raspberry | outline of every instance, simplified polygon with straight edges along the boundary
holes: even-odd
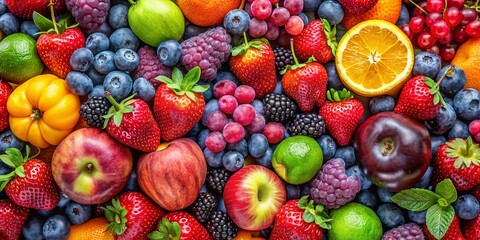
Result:
[[[315,204],[321,204],[330,209],[337,208],[349,202],[354,199],[356,195],[361,189],[361,180],[355,175],[347,176],[345,169],[345,163],[343,159],[339,158],[335,158],[328,161],[323,165],[321,170],[313,180],[310,185],[310,197],[314,200]]]
[[[230,53],[232,46],[230,45],[231,37],[223,27],[217,27],[194,37],[188,39],[181,43],[182,51],[182,64],[189,70],[197,66],[201,67],[201,79],[209,81],[215,79],[218,70],[221,66],[222,62],[226,61]]]
[[[413,223],[408,223],[389,230],[389,231],[385,232],[382,238],[382,240],[391,240],[410,239],[414,240],[419,239],[425,239],[425,237],[421,229],[417,224]]]
[[[142,77],[147,79],[152,85],[156,89],[160,85],[159,81],[155,80],[156,77],[161,75],[171,78],[171,74],[172,72],[171,68],[166,66],[162,64],[158,57],[157,58],[156,50],[152,47],[145,45],[138,50],[138,54],[140,59],[139,64],[135,70],[134,75],[135,79]]]
[[[87,0],[66,0],[65,2],[68,10],[71,12],[76,21],[83,29],[88,30],[96,30],[106,21],[109,9],[110,9],[110,0],[99,0],[95,1]]]

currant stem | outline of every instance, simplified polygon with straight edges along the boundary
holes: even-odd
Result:
[[[295,65],[297,65],[298,67],[299,63],[298,60],[295,54],[293,42],[293,38],[290,39],[290,44],[292,55],[293,56]]]
[[[428,12],[425,11],[427,10],[425,10],[421,7],[415,2],[413,0],[409,0],[410,3],[419,9],[424,13],[427,15],[428,15]]]

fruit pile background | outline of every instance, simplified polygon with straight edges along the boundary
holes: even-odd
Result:
[[[199,239],[274,239],[386,240],[403,239],[480,239],[480,2],[476,0],[201,0],[21,0],[0,0],[0,239]]]

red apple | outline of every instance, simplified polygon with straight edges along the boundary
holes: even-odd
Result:
[[[286,201],[286,192],[285,187],[281,179],[272,171],[260,165],[251,165],[243,168],[234,173],[229,179],[226,184],[223,195],[226,209],[228,214],[237,226],[246,230],[255,231],[264,229],[272,225],[276,215],[279,210]]]
[[[170,211],[174,211],[184,209],[193,203],[199,193],[201,188],[205,181],[207,168],[206,161],[200,147],[193,140],[186,138],[181,138],[168,142],[162,143],[155,152],[148,153],[141,156],[138,163],[138,168],[137,172],[139,185],[144,192],[153,200],[163,208]]]
[[[52,157],[52,172],[55,181],[62,191],[71,199],[79,203],[89,205],[102,203],[108,201],[120,192],[127,182],[133,166],[131,153],[128,147],[118,142],[105,132],[96,128],[83,128],[70,133],[56,148]]]

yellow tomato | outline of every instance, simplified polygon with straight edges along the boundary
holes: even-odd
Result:
[[[17,87],[10,95],[7,102],[7,109],[9,113],[9,123],[13,134],[22,140],[29,142],[34,146],[41,148],[45,148],[51,145],[58,145],[74,128],[79,118],[80,100],[78,96],[73,93],[68,89],[65,81],[52,74],[44,74],[31,78]]]

